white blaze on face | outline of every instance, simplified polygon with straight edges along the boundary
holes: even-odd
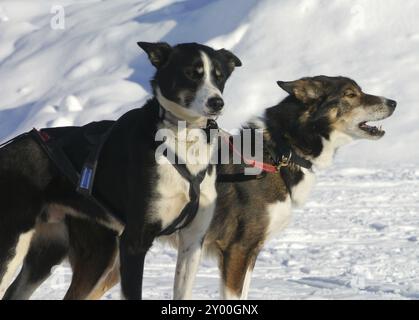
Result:
[[[205,53],[201,51],[201,57],[203,64],[203,73],[202,82],[197,91],[195,97],[190,106],[190,109],[198,113],[199,114],[204,115],[210,111],[207,106],[208,99],[215,97],[222,97],[220,90],[214,85],[213,78],[212,73],[213,75],[213,66],[211,61],[209,57]]]

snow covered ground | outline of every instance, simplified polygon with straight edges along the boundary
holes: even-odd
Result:
[[[358,168],[339,163],[330,171],[320,175],[318,183],[305,209],[295,211],[293,220],[286,231],[270,242],[262,252],[257,262],[249,295],[249,299],[419,299],[419,214],[419,170],[415,166],[370,168]],[[146,299],[170,299],[172,295],[172,286],[177,252],[157,244],[147,256],[144,287],[144,295]],[[219,279],[215,261],[204,260],[198,276],[193,295],[197,299],[215,299],[219,297]],[[61,298],[68,287],[71,276],[70,268],[59,266],[54,270],[54,274],[39,290],[34,296],[35,299]],[[114,299],[119,297],[119,288],[115,288],[106,295],[105,299]]]
[[[416,103],[419,80],[419,2],[415,0],[308,0],[77,0],[0,0],[0,141],[34,127],[69,125],[79,125],[98,119],[115,119],[131,108],[141,106],[149,95],[150,88],[148,82],[154,70],[136,45],[136,41],[201,42],[219,48],[229,48],[241,58],[244,66],[236,70],[227,85],[225,95],[227,106],[220,123],[227,129],[235,128],[251,116],[276,103],[285,94],[275,84],[275,80],[290,80],[305,76],[321,74],[351,76],[368,92],[395,99],[400,103],[394,116],[383,122],[387,135],[379,142],[363,141],[342,150],[337,157],[338,165],[321,175],[317,187],[305,209],[297,211],[290,227],[264,250],[257,264],[250,298],[282,299],[295,298],[419,298],[419,252],[418,248],[419,176],[419,114]],[[175,252],[157,245],[148,256],[145,284],[145,298],[170,298],[175,257]],[[218,298],[218,281],[214,263],[204,262],[199,275],[195,292],[197,298]],[[36,293],[35,298],[61,298],[71,276],[68,268],[60,267],[52,278]],[[113,290],[106,298],[118,298],[117,290]]]

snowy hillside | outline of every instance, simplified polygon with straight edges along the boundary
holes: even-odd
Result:
[[[148,81],[154,70],[136,44],[138,40],[151,41],[163,40],[172,43],[198,41],[218,48],[225,47],[231,49],[243,60],[244,67],[236,71],[226,89],[227,108],[220,122],[227,128],[235,128],[252,115],[277,102],[284,94],[275,84],[275,80],[291,80],[304,76],[322,74],[351,76],[368,92],[397,99],[400,104],[395,115],[384,123],[388,135],[380,142],[361,142],[355,147],[349,148],[340,156],[346,160],[364,163],[403,160],[419,163],[419,112],[415,102],[419,77],[419,23],[416,16],[419,9],[419,1],[375,0],[334,1],[324,0],[189,0],[185,1],[163,0],[78,0],[55,1],[49,0],[26,1],[2,0],[0,4],[0,139],[37,126],[81,124],[100,118],[115,118],[131,108],[141,106],[149,93]],[[50,9],[57,4],[64,5],[65,29],[51,29],[51,21],[55,15]]]
[[[291,80],[310,75],[345,75],[353,78],[368,92],[397,100],[399,104],[394,116],[382,123],[388,134],[380,141],[361,141],[339,152],[337,166],[321,175],[318,185],[305,209],[297,211],[290,227],[264,250],[257,265],[249,297],[258,299],[317,298],[419,298],[419,268],[418,233],[419,217],[419,107],[416,102],[419,83],[419,0],[409,0],[179,0],[0,0],[0,141],[35,127],[77,125],[100,119],[115,119],[132,108],[141,106],[150,95],[149,79],[155,71],[137,45],[136,41],[199,42],[216,47],[230,49],[242,59],[243,67],[236,70],[227,85],[225,93],[226,105],[220,124],[228,129],[236,128],[247,119],[279,101],[285,95],[276,84],[276,80]],[[148,256],[145,278],[145,298],[170,298],[176,252],[157,245]],[[218,281],[214,262],[203,262],[194,296],[198,298],[218,298]],[[35,298],[61,298],[70,280],[70,270],[64,266],[57,269],[53,277],[36,293]],[[64,28],[55,20],[61,9],[55,5],[64,7]],[[118,298],[115,288],[106,298]]]

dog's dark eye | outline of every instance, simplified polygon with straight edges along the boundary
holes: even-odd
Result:
[[[357,96],[354,92],[350,91],[349,91],[345,93],[345,97],[352,98],[358,97]]]
[[[185,75],[189,78],[193,80],[198,80],[202,78],[204,73],[204,70],[202,66],[197,66],[199,67],[193,67],[185,69]]]

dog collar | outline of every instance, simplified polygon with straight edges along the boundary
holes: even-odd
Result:
[[[292,163],[306,169],[311,169],[313,165],[312,162],[298,155],[284,138],[283,134],[278,129],[275,134],[272,136],[274,144],[276,145],[276,149],[271,146],[267,146],[267,149],[273,161],[278,164],[282,166],[287,166]]]
[[[230,138],[232,136],[224,134],[224,139],[229,146],[230,151],[231,151],[240,157],[246,165],[256,168],[260,169],[262,171],[262,175],[255,176],[258,178],[263,177],[267,173],[279,173],[282,168],[287,167],[291,164],[294,164],[303,168],[310,169],[313,167],[311,161],[305,159],[296,154],[290,147],[286,148],[283,144],[281,149],[277,148],[277,151],[270,147],[271,146],[266,146],[266,149],[269,153],[273,163],[274,164],[248,159],[239,151],[235,148]],[[226,181],[229,180],[224,177],[218,180]]]
[[[159,107],[159,117],[160,121],[164,121],[169,122],[172,126],[177,126],[179,121],[183,121],[187,123],[188,124],[190,128],[204,128],[204,122],[198,121],[192,121],[181,117],[169,109],[164,108],[157,100]]]
[[[292,148],[282,145],[281,148],[277,148],[277,152],[271,147],[267,145],[267,149],[269,153],[271,158],[275,164],[277,168],[286,167],[290,165],[291,163],[306,169],[312,169],[312,162],[298,155]]]
[[[159,117],[161,121],[167,121],[173,125],[173,126],[177,126],[176,121],[185,121],[175,116],[174,114],[167,110],[159,104]],[[206,134],[208,144],[209,143],[211,142],[211,130],[219,130],[219,127],[215,119],[209,119],[208,117],[205,127],[197,127],[197,129],[203,129]],[[167,115],[171,115],[168,118]]]

